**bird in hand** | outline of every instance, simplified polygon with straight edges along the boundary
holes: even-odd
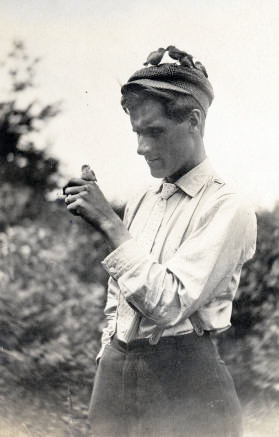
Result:
[[[85,180],[90,181],[97,182],[97,180],[95,174],[92,169],[91,169],[89,165],[85,164],[86,165],[82,165],[81,172],[81,178]]]
[[[206,78],[208,77],[208,75],[206,69],[201,62],[197,61],[196,61],[194,65],[195,67],[196,68],[201,71],[202,71]]]
[[[156,51],[151,52],[147,58],[146,62],[142,65],[148,66],[148,64],[150,64],[154,66],[157,66],[161,61],[163,57],[166,50],[167,49],[161,48],[160,48]]]

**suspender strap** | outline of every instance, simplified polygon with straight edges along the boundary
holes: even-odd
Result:
[[[199,312],[194,312],[189,318],[193,327],[194,330],[198,336],[203,336],[204,332],[204,330],[201,323],[198,313]]]

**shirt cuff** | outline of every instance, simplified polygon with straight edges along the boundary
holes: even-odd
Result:
[[[102,265],[109,274],[111,276],[117,281],[121,276],[132,268],[137,262],[141,261],[146,254],[143,250],[141,246],[133,238],[128,240],[122,244],[112,252],[102,261]]]
[[[105,348],[109,343],[105,343],[104,345],[103,343],[97,355],[95,360],[97,365],[98,365],[100,360],[103,355]]]

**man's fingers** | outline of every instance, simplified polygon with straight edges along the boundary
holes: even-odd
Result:
[[[76,196],[78,195],[68,194],[65,198],[65,203],[68,205],[76,201],[78,197]]]
[[[66,195],[75,194],[81,193],[82,191],[87,192],[88,190],[86,185],[82,185],[84,186],[77,186],[69,187],[65,188],[64,192]]]
[[[87,194],[87,193],[88,192],[83,190],[76,194],[67,194],[66,199],[65,197],[65,202],[66,204],[70,204],[76,201],[76,200],[84,198]]]
[[[65,191],[67,187],[76,186],[80,186],[85,185],[85,183],[84,179],[78,178],[73,178],[71,179],[70,179],[68,183],[63,187],[63,194],[67,194],[66,193]]]
[[[77,199],[77,200],[73,202],[68,204],[67,207],[68,211],[75,215],[80,215],[80,199]]]

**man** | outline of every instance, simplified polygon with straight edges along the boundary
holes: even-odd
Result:
[[[72,179],[65,190],[69,211],[78,214],[102,232],[113,250],[102,263],[110,276],[105,314],[108,321],[103,333],[90,409],[93,437],[100,437],[164,437],[190,436],[194,437],[241,436],[241,416],[240,407],[232,379],[217,352],[212,336],[230,327],[232,303],[238,286],[242,265],[253,256],[255,250],[256,228],[255,214],[243,199],[228,186],[213,170],[206,156],[203,141],[204,125],[207,111],[213,99],[213,91],[204,66],[185,53],[170,45],[167,50],[176,63],[160,63],[163,48],[158,59],[154,53],[147,60],[154,64],[137,71],[122,88],[122,106],[129,115],[132,127],[138,138],[138,154],[144,156],[153,177],[162,179],[156,186],[127,204],[123,223],[113,211],[96,183],[80,179]]]

